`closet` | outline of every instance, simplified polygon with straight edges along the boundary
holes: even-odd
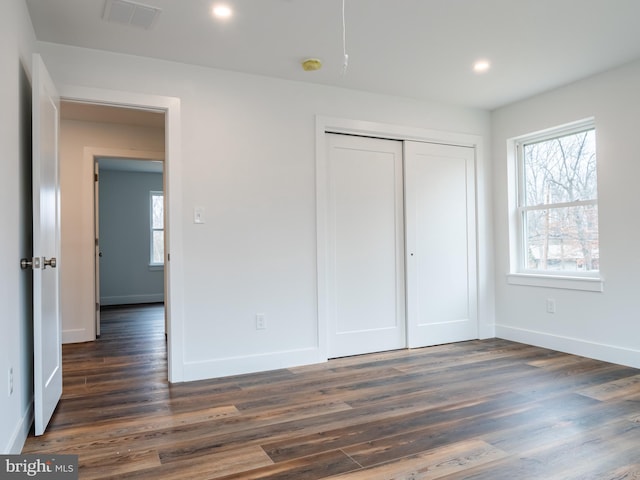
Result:
[[[326,236],[324,257],[326,276],[326,309],[329,358],[404,348],[426,346],[478,338],[476,284],[474,162],[476,153],[471,147],[326,133]]]

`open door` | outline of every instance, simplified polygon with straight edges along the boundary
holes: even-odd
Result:
[[[102,253],[100,249],[99,234],[99,162],[94,159],[94,212],[95,248],[95,326],[96,338],[100,336],[101,332],[100,295],[100,260],[102,256]]]
[[[34,363],[34,386],[35,434],[42,436],[62,394],[62,346],[59,295],[60,210],[58,163],[59,100],[55,87],[40,56],[36,54],[33,58],[32,75],[33,119],[33,257],[31,264],[33,271]]]

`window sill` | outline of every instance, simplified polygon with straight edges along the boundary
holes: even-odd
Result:
[[[604,286],[604,281],[598,277],[584,277],[568,276],[513,273],[507,275],[507,283],[511,285],[517,285],[552,288],[576,290],[596,292],[603,292]]]
[[[164,269],[164,264],[149,264],[148,268],[150,272],[151,271],[163,271]]]

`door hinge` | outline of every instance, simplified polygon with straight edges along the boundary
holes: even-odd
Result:
[[[96,305],[96,311],[99,311],[100,309],[100,304],[98,303],[94,304]]]
[[[96,172],[94,175],[94,181],[97,182],[98,182],[98,175]]]

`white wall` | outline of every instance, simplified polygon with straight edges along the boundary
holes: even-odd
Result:
[[[0,157],[0,226],[0,380],[0,453],[19,453],[32,421],[33,374],[32,369],[33,342],[31,320],[31,272],[20,270],[19,259],[32,256],[30,204],[31,124],[31,94],[30,85],[31,55],[35,42],[33,31],[24,2],[11,1],[4,4],[0,21],[0,128],[0,143],[2,150]],[[9,396],[8,377],[9,368],[13,369],[14,392]]]
[[[160,302],[164,302],[164,276],[163,267],[150,267],[151,234],[150,229],[150,191],[163,192],[163,173],[106,170],[101,167],[99,176],[100,180],[99,197],[100,249],[103,255],[100,259],[100,305],[118,305]]]
[[[637,143],[640,118],[640,61],[495,111],[492,117],[494,163],[496,264],[496,326],[497,336],[619,363],[640,367],[640,306],[638,299],[640,288],[640,254],[638,248],[640,229],[637,192],[640,175],[640,156]],[[598,163],[598,179],[601,274],[604,280],[604,293],[507,285],[506,276],[509,270],[507,167],[506,143],[509,138],[582,119],[595,116]],[[547,298],[555,298],[557,306],[556,314],[547,314],[545,305]]]
[[[182,211],[170,213],[181,218],[184,249],[176,257],[184,260],[184,317],[173,321],[180,321],[184,356],[175,360],[182,363],[184,380],[275,368],[319,360],[316,294],[315,169],[315,118],[317,114],[447,131],[476,134],[488,139],[490,117],[486,112],[424,102],[221,71],[161,61],[48,44],[38,44],[55,81],[62,86],[66,84],[181,98],[181,141]],[[490,230],[483,230],[480,256],[483,267],[482,298],[491,299]],[[486,165],[480,165],[480,223],[490,225]],[[255,313],[266,313],[268,330],[255,330]],[[193,224],[193,207],[204,207],[205,224]],[[485,315],[493,310],[488,300],[480,308]]]
[[[126,153],[131,157],[136,157],[136,152],[148,159],[149,152],[164,152],[164,129],[117,124],[62,119],[60,129],[61,232],[61,257],[65,260],[61,270],[61,307],[63,338],[64,343],[90,341],[95,339],[94,313],[95,309],[94,268],[94,210],[93,157],[86,152],[99,152],[103,155],[119,156]],[[45,60],[50,70],[54,66]]]

